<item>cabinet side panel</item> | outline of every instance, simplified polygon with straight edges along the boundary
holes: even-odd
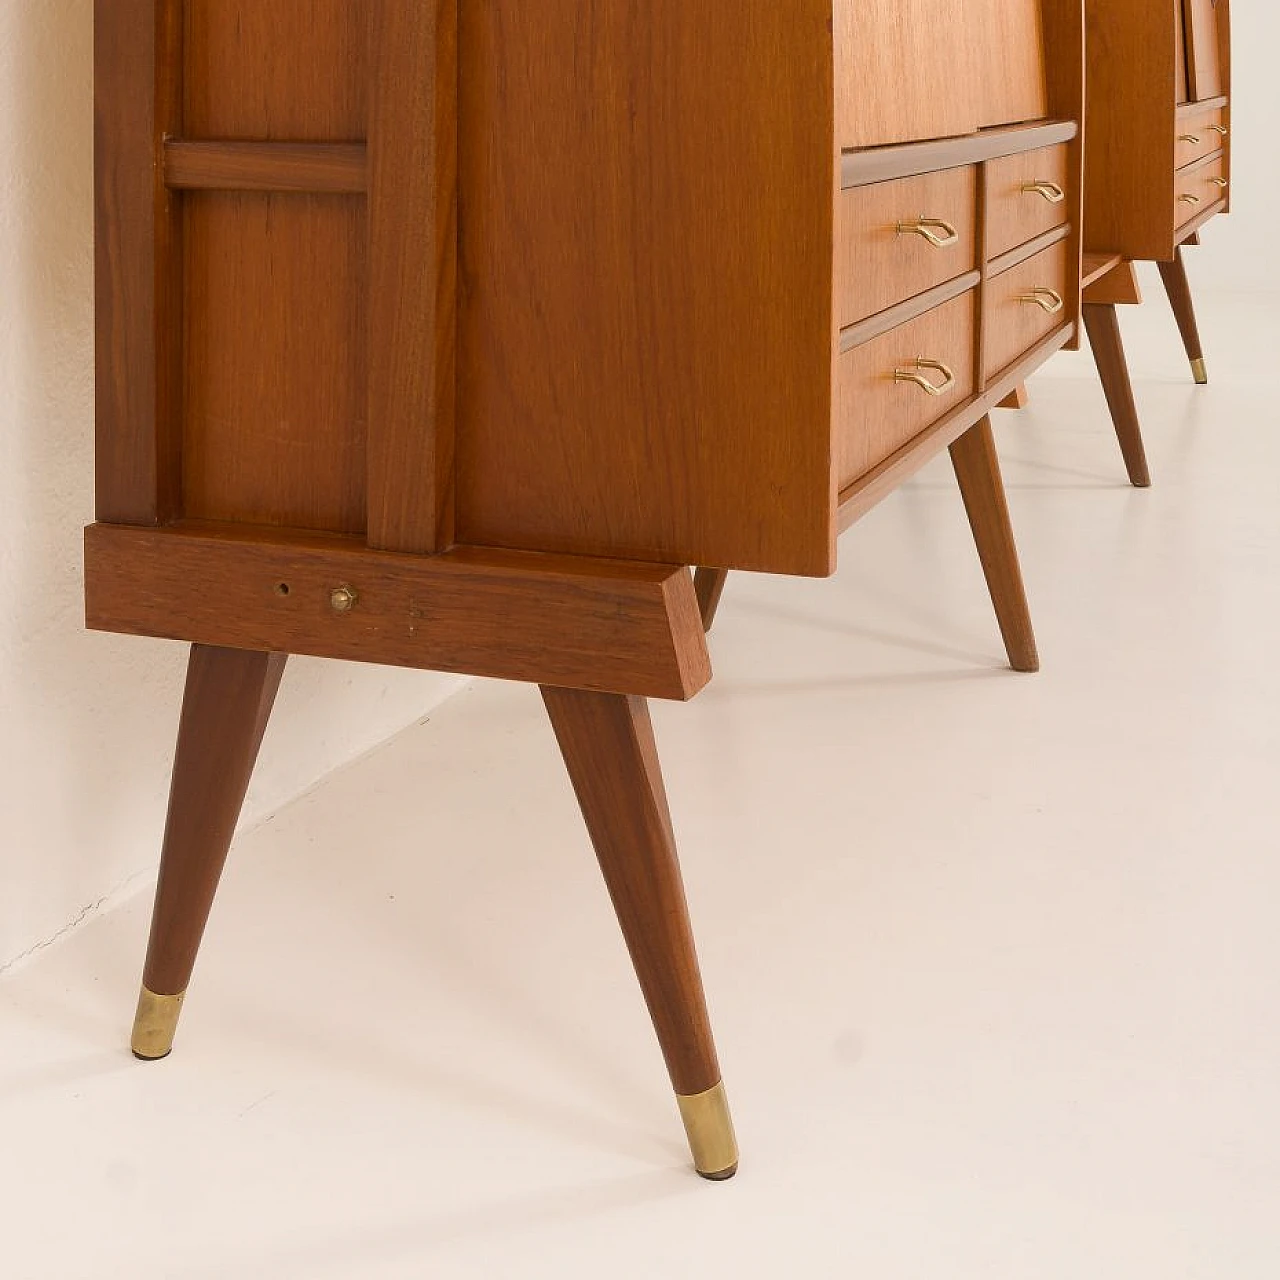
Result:
[[[180,224],[176,207],[160,178],[159,149],[164,134],[179,130],[180,16],[176,0],[97,0],[95,7],[95,201],[97,518],[116,523],[152,524],[174,516],[178,499],[180,250]]]
[[[186,27],[185,122],[189,137],[303,141],[355,140],[363,137],[366,116],[367,4],[353,0],[185,0]]]
[[[1111,0],[1086,0],[1087,92],[1085,174],[1085,247],[1090,250],[1116,252],[1133,259],[1167,259],[1173,252],[1174,117],[1176,104],[1176,12],[1180,0],[1137,0],[1121,5]]]
[[[1184,0],[1187,23],[1187,67],[1189,79],[1189,95],[1192,100],[1201,101],[1216,97],[1224,92],[1224,80],[1220,55],[1219,12],[1224,7],[1219,0]]]
[[[186,365],[183,464],[184,507],[187,517],[352,533],[363,531],[365,518],[365,221],[363,200],[357,197],[207,192],[187,197],[185,320]]]
[[[467,542],[812,574],[829,573],[834,557],[834,492],[831,463],[832,269],[835,173],[829,0],[778,5],[772,0],[748,0],[732,10],[679,0],[622,0],[594,7],[588,23],[579,0],[487,0],[462,8],[460,39],[460,335],[457,536]]]

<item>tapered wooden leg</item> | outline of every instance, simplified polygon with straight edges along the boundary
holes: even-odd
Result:
[[[543,687],[543,696],[664,1054],[699,1174],[714,1181],[729,1178],[736,1172],[738,1155],[710,1026],[665,793],[647,703],[641,698]]]
[[[182,1002],[286,661],[287,656],[195,645],[191,650],[171,784],[167,822],[142,989],[132,1040],[134,1055],[149,1061],[170,1053]]]
[[[1019,672],[1036,672],[1040,664],[989,418],[985,418],[951,445],[950,453],[1011,666]]]
[[[1029,404],[1029,394],[1025,383],[1020,383],[996,406],[1001,409],[1020,410],[1025,409]]]
[[[1208,377],[1192,297],[1186,272],[1182,246],[1178,246],[1173,261],[1159,263],[1160,273],[1174,313],[1191,366],[1195,382],[1199,385],[1207,385]]]
[[[1139,419],[1115,304],[1085,304],[1083,308],[1084,322],[1130,479],[1135,487],[1148,488],[1151,483]]]
[[[704,629],[708,633],[713,625],[728,576],[728,570],[701,567],[697,569],[695,575],[695,589]]]

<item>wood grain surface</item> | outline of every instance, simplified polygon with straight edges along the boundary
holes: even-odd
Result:
[[[364,530],[366,513],[365,211],[355,197],[201,192],[185,198],[185,370],[183,429],[183,513],[189,518],[355,533]]]
[[[1174,123],[1177,53],[1175,0],[1128,0],[1123,5],[1110,0],[1086,0],[1087,94],[1085,168],[1085,243],[1091,248],[1106,248],[1138,261],[1169,258],[1173,248],[1171,203],[1174,179]]]
[[[576,794],[677,1094],[698,1095],[720,1082],[720,1071],[708,1016],[670,814],[647,705],[644,699],[543,687],[544,701]]]
[[[744,0],[728,19],[722,9],[678,0],[617,0],[584,21],[579,0],[496,0],[461,12],[461,272],[457,537],[465,542],[824,575],[834,567],[831,419],[833,116],[829,1]]]
[[[932,422],[970,399],[974,390],[976,322],[976,293],[972,291],[841,356],[837,374],[837,420],[836,443],[837,473],[843,487],[857,480],[925,429]],[[953,378],[943,393],[934,397],[912,383],[894,380],[897,369],[916,373],[915,362],[919,358],[941,362],[949,368]],[[944,374],[926,369],[921,374],[936,385],[944,385]]]
[[[1212,98],[1224,92],[1218,20],[1219,0],[1182,0],[1186,21],[1188,86],[1190,99],[1197,101]]]
[[[181,36],[178,0],[94,0],[94,94],[96,338],[96,510],[99,519],[150,525],[172,517],[180,506],[179,420],[181,401],[180,296],[181,226],[179,211],[163,183],[157,154],[163,134],[181,129],[181,106],[176,72]]]
[[[143,982],[150,991],[160,995],[178,995],[186,990],[286,661],[287,656],[195,645],[191,650],[171,782],[167,819]]]
[[[368,542],[374,548],[423,553],[444,550],[454,541],[454,482],[457,363],[457,0],[378,0],[370,14],[374,72],[369,129],[370,185],[368,208]]]
[[[985,418],[950,445],[952,461],[1011,666],[1022,673],[1039,671],[1039,658],[989,418]]]
[[[1103,304],[1088,304],[1084,307],[1083,318],[1104,392],[1131,483],[1138,488],[1150,487],[1151,482],[1138,413],[1115,305]]]
[[[1073,221],[1078,209],[1072,198],[1078,190],[1078,181],[1070,172],[1071,144],[1061,145],[996,160],[986,166],[987,190],[986,253],[988,258],[994,258],[1052,229]],[[1057,204],[1030,187],[1041,183],[1053,184],[1065,194]]]
[[[337,193],[364,193],[368,184],[366,148],[360,144],[220,142],[168,140],[164,146],[164,183],[172,189]]]
[[[1178,246],[1172,261],[1159,263],[1160,274],[1175,317],[1188,359],[1193,362],[1205,358],[1192,296],[1186,270],[1182,247]]]
[[[728,571],[706,567],[699,567],[695,577],[695,588],[701,619],[705,630],[709,632],[714,624],[728,576]]]
[[[183,0],[185,27],[183,67],[184,137],[195,139],[300,142],[350,142],[362,140],[366,133],[369,46],[367,16],[371,5],[344,0]]]
[[[1069,282],[1078,291],[1079,269],[1068,264],[1068,241],[1062,241],[987,282],[984,309],[987,338],[984,358],[986,377],[990,378],[1006,368],[1046,336],[1061,326],[1066,315],[1066,300],[1070,294]],[[1028,298],[1038,289],[1052,289],[1063,302],[1063,309],[1053,314]]]
[[[92,628],[250,649],[266,649],[504,678],[681,699],[697,694],[710,678],[710,665],[691,576],[686,568],[459,547],[435,558],[371,551],[359,540],[295,534],[247,526],[177,527],[158,531],[96,524],[86,532],[87,621]],[[354,609],[338,614],[330,607],[333,590],[349,586],[359,598]]]
[[[977,199],[977,171],[972,165],[931,174],[855,188],[842,193],[839,203],[835,266],[838,323],[845,327],[975,269],[979,251],[976,241]],[[943,222],[955,232],[955,243],[938,246],[919,234],[898,230],[923,218]],[[938,238],[949,239],[946,229],[927,228]]]

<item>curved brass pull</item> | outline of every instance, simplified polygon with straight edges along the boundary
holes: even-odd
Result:
[[[1220,137],[1225,138],[1229,136],[1229,132],[1228,128],[1220,124],[1213,124],[1208,126],[1209,130],[1218,134]]]
[[[1212,177],[1207,180],[1220,189],[1225,189],[1229,185],[1228,180],[1220,177]]]
[[[1186,133],[1178,136],[1178,141],[1185,142],[1195,145],[1199,145],[1201,140],[1199,136],[1194,134]]]
[[[941,362],[918,357],[913,366],[914,370],[895,369],[894,378],[896,382],[908,382],[919,387],[929,395],[935,397],[942,396],[955,385],[956,379],[952,369]],[[940,384],[932,382],[918,370],[932,370],[942,374],[943,380]]]
[[[1056,290],[1046,287],[1035,287],[1028,293],[1020,295],[1017,300],[1022,303],[1036,304],[1049,314],[1056,314],[1062,311],[1065,305],[1064,299]]]
[[[1178,196],[1179,201],[1195,205],[1201,202],[1200,197],[1191,193],[1183,193]]]
[[[1065,191],[1056,183],[1049,181],[1037,181],[1023,184],[1021,189],[1023,193],[1039,195],[1052,204],[1062,203],[1065,199]]]
[[[959,236],[956,228],[944,220],[922,216],[913,223],[899,222],[896,226],[897,235],[912,234],[919,235],[936,248],[950,247],[958,242]]]

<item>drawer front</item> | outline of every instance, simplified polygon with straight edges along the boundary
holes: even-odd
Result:
[[[1224,109],[1218,109],[1199,115],[1177,121],[1177,135],[1175,145],[1175,167],[1180,169],[1209,155],[1223,147],[1227,134]]]
[[[996,277],[988,283],[985,308],[986,328],[985,370],[989,378],[1004,369],[1069,319],[1063,300],[1068,297],[1068,241],[1063,241]]]
[[[1069,146],[1064,144],[1007,157],[991,162],[987,169],[988,197],[987,255],[995,257],[1067,222],[1070,210]]]
[[[835,442],[839,483],[842,488],[860,478],[933,423],[973,396],[976,294],[971,291],[838,357]]]
[[[842,328],[976,268],[976,169],[969,167],[847,190],[841,196],[836,256],[837,311]]]
[[[1210,206],[1227,197],[1228,187],[1224,171],[1224,158],[1220,156],[1211,162],[1189,170],[1181,171],[1176,175],[1174,217],[1175,228],[1180,228]]]

